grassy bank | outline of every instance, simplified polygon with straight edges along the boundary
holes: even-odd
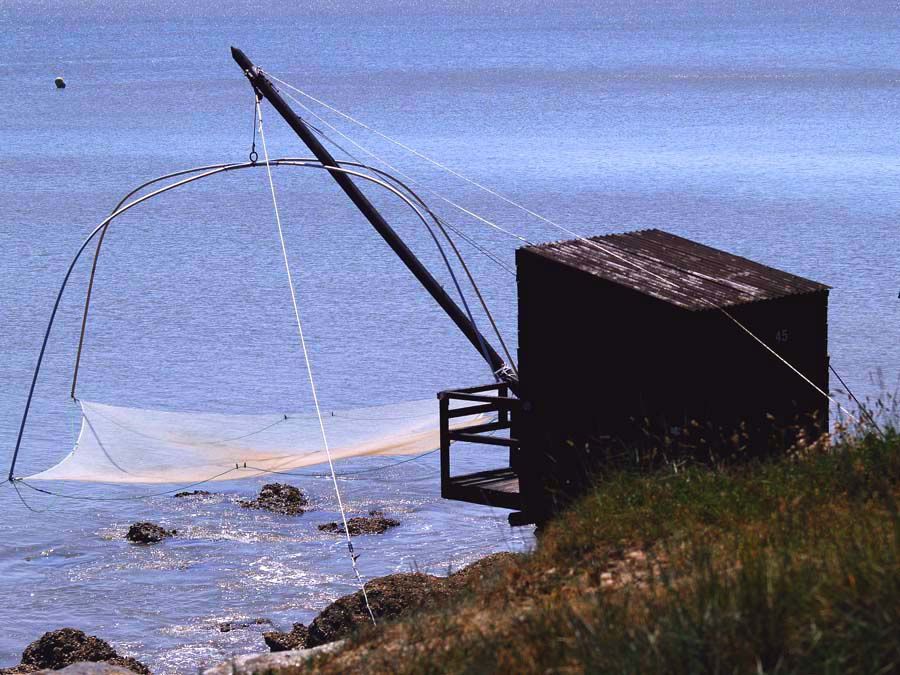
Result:
[[[606,672],[625,673],[764,672],[871,673],[900,671],[900,437],[893,429],[884,436],[858,434],[772,463],[726,470],[696,468],[645,476],[624,473],[610,477],[546,528],[534,553],[508,559],[483,578],[473,581],[471,591],[440,610],[424,612],[358,634],[347,649],[310,664],[318,672]]]

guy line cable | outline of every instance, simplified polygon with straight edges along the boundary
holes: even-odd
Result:
[[[448,224],[434,212],[422,198],[407,185],[390,173],[363,164],[358,158],[331,139],[319,129],[306,122],[312,128],[326,140],[334,145],[355,161],[356,165],[364,167],[385,178],[404,191],[428,213],[451,247],[460,265],[463,269],[489,322],[503,349],[509,367],[518,376],[517,366],[488,305],[463,256],[445,228]],[[422,219],[444,262],[470,321],[477,329],[477,323],[451,264],[448,259],[443,247],[428,222]],[[347,139],[355,145],[392,170],[399,173],[409,180],[413,180],[351,139]],[[479,330],[480,349],[487,360],[487,350]],[[290,98],[314,115],[308,108],[288,94]],[[499,371],[491,374],[499,380]],[[333,129],[325,120],[320,120]],[[477,244],[470,242],[478,248]],[[493,259],[492,255],[486,254]]]
[[[435,214],[419,195],[392,174],[364,164],[355,156],[311,123],[305,120],[306,124],[323,138],[353,160],[354,162],[336,162],[340,164],[353,164],[367,169],[385,178],[399,188],[403,190],[423,208],[430,216],[452,248],[470,283],[504,351],[509,367],[518,375],[517,367],[489,308],[467,264],[452,239],[447,233],[445,227],[450,225]],[[476,321],[454,271],[440,242],[426,220],[422,219],[444,262],[468,317],[472,324],[477,327]],[[384,165],[415,183],[414,179],[407,176],[391,165],[345,135],[289,94],[285,95],[329,127]],[[509,272],[514,275],[513,271],[491,254],[465,235],[460,235],[484,254]],[[487,350],[479,330],[480,351],[487,358]],[[499,379],[499,372],[492,372],[492,376]],[[459,234],[457,229],[449,227]]]
[[[392,174],[364,164],[354,155],[318,127],[312,124],[308,119],[303,119],[304,123],[322,138],[354,161],[350,162],[336,162],[340,165],[352,164],[371,170],[385,177],[395,184],[405,189],[418,203],[427,208],[425,202],[414,192]],[[431,213],[433,217],[500,267],[513,276],[517,275],[515,271],[494,254],[457,228],[443,218]],[[374,157],[385,166],[396,172],[396,168],[366,149],[367,154]],[[401,173],[410,182],[421,185],[421,183]],[[285,93],[292,100],[302,106],[295,98]],[[315,116],[313,112],[303,106],[311,114]],[[351,141],[359,147],[363,147],[353,141]],[[427,186],[422,186],[427,190]]]
[[[363,128],[383,138],[393,144],[411,153],[427,162],[496,197],[540,220],[557,227],[562,227],[538,213],[533,211],[511,199],[437,161],[415,149],[389,136],[301,90],[266,72],[266,75],[274,80]]]
[[[365,604],[373,625],[377,625],[357,563],[347,521],[346,514],[336,476],[322,416],[309,354],[304,333],[283,232],[266,142],[261,108],[257,97],[256,106],[260,138],[263,148],[269,185],[273,203],[273,208],[280,242],[300,341],[319,425],[344,528],[351,564],[361,590]]]
[[[567,234],[647,274],[656,278],[664,283],[668,281],[636,262],[618,254],[599,243],[580,234],[528,208],[506,196],[468,177],[415,149],[368,125],[294,86],[268,73],[266,74],[274,80],[353,123],[379,136],[444,171],[488,193]],[[717,306],[704,298],[703,301],[718,310],[819,393],[835,405],[851,419],[859,424],[859,419],[833,397],[817,385],[725,309]],[[718,280],[690,270],[690,274],[718,283]],[[287,95],[301,106],[294,96]],[[479,217],[482,221],[487,220]]]
[[[415,184],[422,184],[415,180],[359,144],[351,138],[329,123],[288,92],[283,92],[286,96],[328,127],[367,154],[371,156],[407,180]],[[446,203],[475,219],[493,228],[526,244],[532,245],[534,243],[521,236],[476,213],[426,186],[422,186],[432,194]],[[267,73],[267,76],[308,97],[313,98]],[[433,161],[442,170],[452,171]],[[398,142],[388,139],[404,148],[409,149]],[[358,124],[363,124],[353,119],[348,118]]]

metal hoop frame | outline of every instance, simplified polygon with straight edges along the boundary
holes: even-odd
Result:
[[[75,392],[97,263],[105,236],[113,220],[142,203],[172,190],[209,177],[235,170],[267,167],[267,162],[250,162],[209,165],[181,170],[160,176],[143,183],[126,194],[107,217],[98,224],[85,239],[71,261],[57,293],[34,370],[19,429],[8,476],[9,481],[15,481],[14,472],[38,378],[55,319],[63,296],[74,269],[82,254],[94,238],[100,235],[95,249],[82,318],[82,323],[70,395],[75,400]],[[339,162],[340,167],[326,166],[314,158],[282,158],[269,161],[270,166],[291,166],[316,169],[342,173],[369,181],[391,192],[411,208],[435,237],[423,211],[427,213],[439,228],[446,234],[437,217],[419,196],[407,186],[386,172],[358,162]],[[189,177],[171,183],[130,201],[129,199],[146,188],[162,181],[185,175]],[[390,183],[359,171],[347,169],[343,165],[361,168],[385,177]],[[400,186],[410,197],[394,185]]]

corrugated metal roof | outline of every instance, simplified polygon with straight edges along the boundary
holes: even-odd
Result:
[[[689,310],[707,310],[798,294],[827,290],[828,286],[727,253],[657,229],[650,229],[626,233],[563,241],[527,247],[526,250]]]

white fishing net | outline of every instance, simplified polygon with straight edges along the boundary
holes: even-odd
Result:
[[[121,407],[81,400],[82,424],[78,440],[73,450],[57,465],[31,476],[28,480],[62,480],[116,483],[184,483],[245,478],[274,471],[287,471],[328,461],[316,413],[244,415],[172,412]],[[333,459],[375,455],[414,455],[439,448],[439,407],[435,398],[381,406],[323,412],[323,421]],[[487,422],[488,415],[453,418],[452,428]]]

